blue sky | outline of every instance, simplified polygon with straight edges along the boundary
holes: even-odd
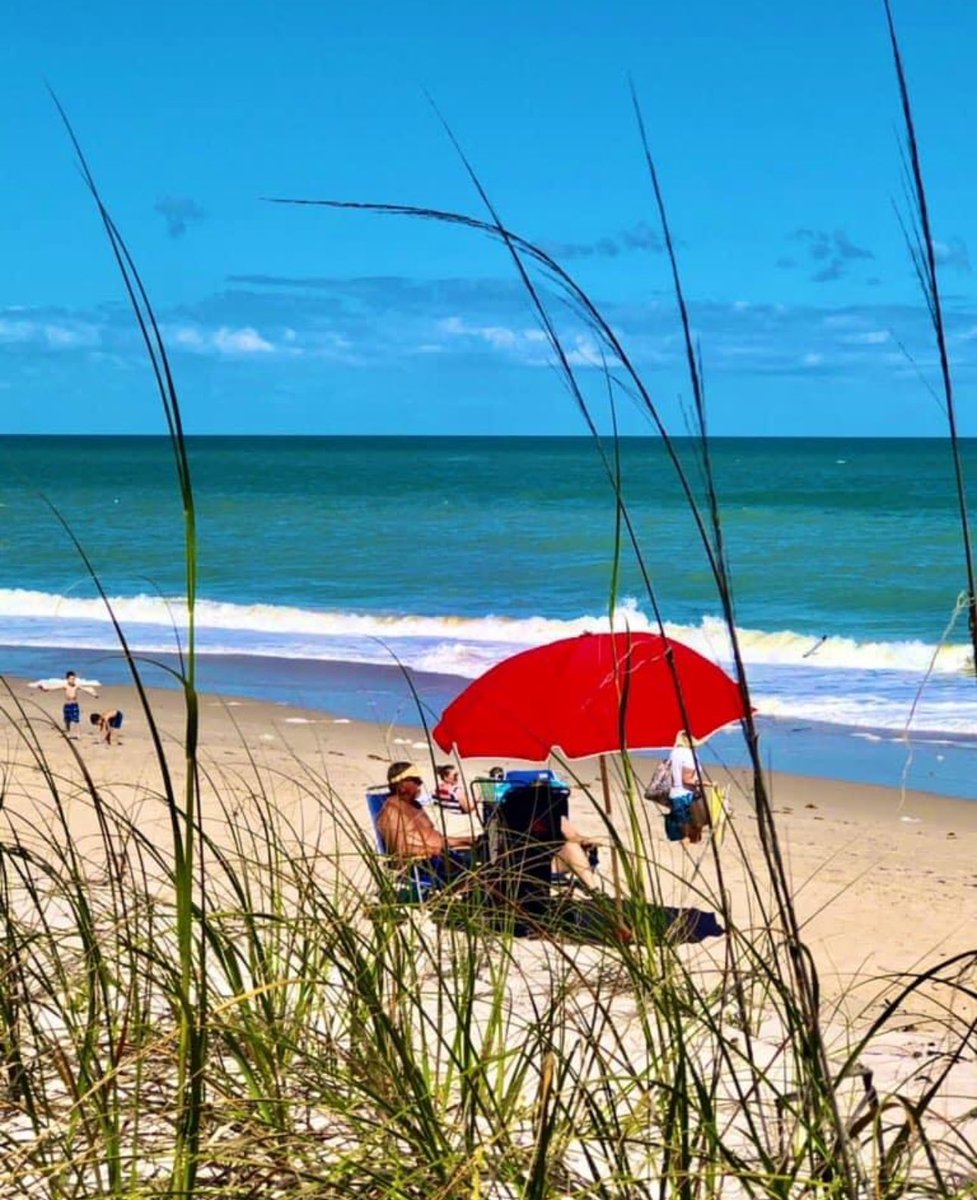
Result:
[[[689,391],[673,298],[630,105],[627,77],[634,79],[663,184],[706,376],[711,427],[716,434],[942,434],[934,347],[895,209],[905,210],[898,100],[881,5],[869,0],[587,2],[377,3],[59,3],[43,0],[7,13],[0,62],[4,123],[0,201],[0,395],[4,432],[162,432],[162,419],[119,281],[45,85],[49,81],[70,114],[109,205],[143,273],[165,329],[190,431],[260,433],[583,433],[504,251],[478,235],[415,221],[267,204],[267,196],[406,202],[485,215],[424,93],[431,95],[457,134],[510,227],[549,249],[586,289],[622,337],[674,431],[681,432]],[[977,173],[972,152],[977,8],[968,0],[895,0],[930,193],[963,432],[977,435],[977,291],[970,254],[977,256]],[[605,390],[589,333],[558,304],[554,307],[584,384],[601,410]],[[625,428],[646,433],[647,422],[622,401]]]

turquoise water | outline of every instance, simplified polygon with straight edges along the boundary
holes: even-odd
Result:
[[[191,456],[200,517],[200,556],[204,596],[240,605],[275,604],[305,609],[428,615],[574,618],[606,609],[614,528],[613,497],[592,444],[587,439],[209,438],[191,441]],[[713,452],[742,626],[772,633],[781,630],[890,641],[936,639],[964,582],[957,507],[947,444],[943,441],[722,439]],[[3,512],[0,588],[28,587],[63,595],[81,575],[77,559],[37,495],[45,494],[69,519],[113,590],[127,596],[141,577],[166,596],[181,593],[181,523],[171,455],[164,438],[0,438]],[[718,609],[691,518],[660,443],[634,438],[623,445],[624,488],[669,621],[693,625]],[[622,592],[640,598],[643,588],[633,563],[625,562]],[[977,441],[965,446],[971,475],[977,473]],[[686,442],[683,455],[697,477],[692,445]]]
[[[251,662],[257,681],[267,657],[307,662],[389,665],[392,653],[415,670],[468,679],[516,649],[607,624],[615,525],[614,496],[589,439],[398,438],[197,438],[190,445],[198,510],[201,649],[209,658]],[[721,439],[712,450],[736,598],[736,617],[756,702],[765,717],[899,738],[904,732],[956,744],[977,738],[977,687],[968,672],[966,621],[961,617],[943,638],[966,580],[948,444],[938,440]],[[85,546],[137,649],[172,652],[179,634],[184,587],[181,513],[172,455],[165,438],[0,438],[0,642],[18,651],[112,650],[113,633],[77,553],[42,496],[58,508]],[[631,438],[621,445],[625,494],[668,631],[723,661],[729,656],[714,585],[673,469],[657,440]],[[654,628],[652,609],[633,554],[622,561],[616,622]],[[701,474],[693,442],[680,447],[698,491]],[[977,440],[964,443],[968,475],[977,478]]]

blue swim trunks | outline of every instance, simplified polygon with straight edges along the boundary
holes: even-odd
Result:
[[[683,827],[693,823],[692,808],[695,797],[692,792],[686,792],[681,795],[670,799],[671,811],[664,817],[666,835],[669,841],[681,841],[684,837]]]
[[[123,714],[121,711],[117,711],[108,721],[107,723],[112,729],[116,730],[121,729],[123,722]]]
[[[69,702],[64,704],[63,713],[64,720],[66,724],[75,723],[80,723],[80,706],[78,702]]]

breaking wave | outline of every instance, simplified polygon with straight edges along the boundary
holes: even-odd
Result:
[[[657,631],[657,625],[630,599],[615,611],[613,622],[605,615],[589,614],[572,618],[440,615],[403,615],[350,611],[320,611],[286,606],[201,600],[195,609],[200,646],[203,653],[247,654],[352,661],[390,661],[383,645],[391,646],[405,662],[418,669],[472,677],[516,650],[583,633],[628,628],[634,631]],[[770,631],[738,629],[741,652],[747,665],[810,667],[825,671],[891,671],[953,675],[972,670],[969,648],[960,644],[938,646],[920,641],[858,641],[841,633],[819,636],[788,630]],[[116,646],[107,608],[101,600],[21,589],[0,589],[0,641],[39,646],[87,645],[110,649]],[[186,626],[186,601],[143,594],[109,598],[113,610],[138,650],[172,651]],[[705,616],[698,625],[666,624],[664,632],[726,665],[732,658],[726,627],[718,617]]]

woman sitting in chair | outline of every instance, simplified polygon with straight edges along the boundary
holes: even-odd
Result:
[[[446,810],[468,814],[477,812],[476,804],[468,797],[461,783],[458,768],[452,764],[441,764],[436,767],[437,784],[435,791],[435,801]]]

